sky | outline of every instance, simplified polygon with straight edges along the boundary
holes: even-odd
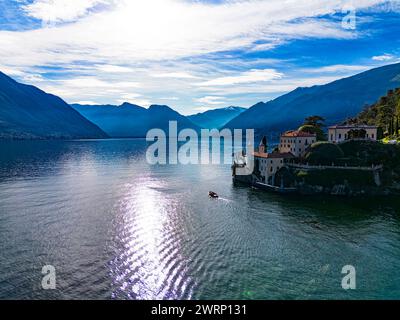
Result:
[[[400,62],[400,1],[361,0],[120,0],[0,0],[0,70],[20,82],[31,84],[59,96],[69,103],[96,104],[120,104],[128,102],[146,107],[152,104],[168,105],[186,115],[211,109],[232,106],[249,107],[260,101],[268,101],[296,88],[323,84],[379,66]]]

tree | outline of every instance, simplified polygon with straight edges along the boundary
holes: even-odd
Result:
[[[317,136],[317,140],[322,141],[327,140],[326,138],[323,130],[325,118],[322,117],[317,115],[306,117],[304,123],[298,130],[298,131],[305,132],[318,135]]]
[[[318,127],[310,125],[302,125],[298,130],[298,131],[303,132],[305,132],[318,135],[317,136],[317,140],[319,141],[323,141],[326,140],[326,137],[322,129]]]
[[[324,127],[325,118],[322,117],[317,115],[313,115],[315,116],[310,116],[305,119],[304,125],[309,125],[320,128]]]
[[[382,130],[386,136],[398,136],[400,128],[400,88],[395,88],[397,89],[388,91],[387,96],[380,98],[379,101],[365,109],[357,116],[358,123],[364,123],[370,125],[375,125],[382,128]],[[378,136],[382,137],[382,133]]]

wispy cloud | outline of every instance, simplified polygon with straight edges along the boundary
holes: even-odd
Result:
[[[351,72],[351,73],[364,71],[369,69],[370,67],[371,66],[361,65],[347,65],[340,64],[336,65],[331,65],[314,68],[313,68],[304,69],[300,70],[308,73],[347,73]]]
[[[395,60],[397,58],[394,55],[390,54],[382,54],[384,55],[374,56],[373,55],[372,60],[379,61],[386,61],[386,62]]]
[[[99,71],[107,73],[127,73],[134,72],[134,69],[127,67],[114,65],[104,64],[102,65],[97,65],[95,66]]]
[[[19,31],[0,31],[0,70],[27,82],[59,95],[69,101],[89,101],[95,103],[118,103],[124,100],[138,104],[162,103],[166,101],[179,101],[178,108],[188,108],[202,104],[208,107],[222,104],[235,99],[235,104],[250,103],[238,95],[250,96],[253,103],[300,86],[316,84],[369,68],[357,62],[346,64],[339,62],[316,62],[314,66],[305,68],[299,61],[308,57],[285,54],[278,57],[268,54],[297,40],[333,39],[337,40],[352,39],[363,36],[363,30],[343,30],[339,19],[333,18],[337,14],[342,14],[343,1],[339,0],[283,0],[229,0],[212,3],[208,1],[160,0],[35,0],[27,4],[24,0],[22,8],[26,15],[45,22],[51,20],[56,24]],[[383,0],[354,0],[355,9],[360,10],[387,2]],[[390,61],[377,55],[372,61]]]
[[[71,102],[71,104],[75,104],[88,105],[96,105],[97,103],[93,101],[88,100],[84,101],[86,100],[82,101],[75,101]]]
[[[166,73],[160,73],[152,74],[153,77],[158,78],[166,78],[183,79],[194,79],[198,78],[198,77],[188,73],[184,72],[170,72]]]
[[[238,75],[221,77],[203,82],[197,84],[200,86],[223,86],[240,84],[249,83],[262,82],[269,81],[282,78],[283,74],[273,69],[256,70],[255,69],[248,71],[244,72]]]
[[[73,21],[79,18],[88,14],[90,10],[98,5],[112,2],[108,0],[34,0],[33,2],[22,7],[28,16],[50,23],[51,22],[60,22]]]
[[[0,59],[8,58],[10,64],[31,66],[53,64],[52,60],[62,64],[82,60],[95,63],[106,61],[110,64],[121,63],[128,64],[135,62],[156,59],[173,59],[214,52],[243,48],[259,47],[262,39],[264,49],[287,39],[312,38],[350,38],[354,36],[354,32],[342,28],[340,23],[321,19],[321,17],[341,10],[341,1],[327,1],[323,2],[312,0],[287,1],[283,4],[281,0],[237,1],[230,1],[220,5],[172,0],[115,1],[112,9],[92,13],[78,19],[82,12],[86,14],[88,9],[100,1],[86,0],[80,4],[66,6],[74,10],[62,9],[70,0],[36,1],[27,7],[30,14],[45,20],[47,7],[55,8],[56,16],[74,22],[54,27],[22,32],[0,32],[0,41],[2,45],[0,52]],[[382,2],[378,0],[359,0],[356,6],[360,8]]]
[[[225,97],[215,96],[204,96],[206,97],[199,98],[195,100],[197,102],[202,104],[217,105],[224,104],[226,103],[226,99]]]
[[[208,110],[212,110],[215,108],[212,106],[208,107],[197,107],[193,108],[194,111],[202,113],[203,112],[210,111]]]

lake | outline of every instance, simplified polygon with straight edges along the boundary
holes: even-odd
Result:
[[[145,156],[147,142],[139,139],[85,141],[0,141],[0,299],[373,299],[400,299],[400,200],[395,198],[367,198],[361,199],[272,195],[259,190],[232,185],[230,165],[148,165]],[[342,290],[342,268],[352,264],[356,270],[357,290]],[[56,290],[41,289],[43,265],[53,265],[56,269]],[[220,195],[220,199],[209,199],[208,193],[211,189]]]

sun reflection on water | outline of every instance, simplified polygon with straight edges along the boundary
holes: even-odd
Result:
[[[132,184],[127,184],[125,194],[118,206],[116,222],[117,231],[116,238],[116,257],[111,263],[111,273],[114,283],[113,298],[122,296],[133,299],[190,299],[193,282],[187,274],[187,260],[181,254],[181,241],[176,212],[177,208],[173,200],[168,198],[168,194],[163,189],[163,182],[147,178]]]

